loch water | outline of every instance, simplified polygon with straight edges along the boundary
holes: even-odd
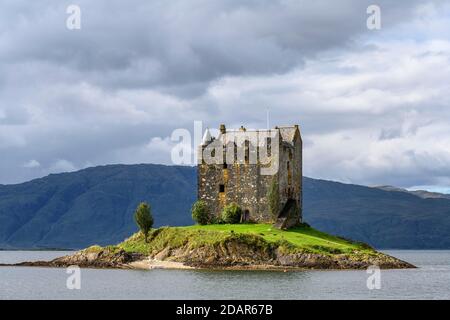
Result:
[[[294,272],[234,271],[175,270],[105,270],[81,269],[80,280],[81,289],[68,289],[67,280],[71,275],[64,269],[25,267],[0,267],[0,299],[188,299],[318,299],[450,299],[450,250],[435,251],[429,250],[389,250],[383,252],[414,264],[418,269],[398,270],[382,270],[380,276],[381,289],[368,289],[367,280],[373,274],[368,274],[366,270],[358,271],[298,271]],[[0,251],[0,263],[13,263],[27,261],[48,260],[70,253],[57,251]]]

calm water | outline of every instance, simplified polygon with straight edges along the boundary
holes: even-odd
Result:
[[[421,268],[414,270],[399,270],[381,271],[381,290],[368,290],[366,283],[368,275],[365,271],[307,271],[283,273],[279,272],[231,271],[199,271],[157,270],[147,271],[125,270],[96,270],[82,269],[81,274],[81,290],[69,290],[66,286],[67,275],[65,269],[0,267],[0,299],[450,299],[450,251],[385,251],[389,254],[412,263]],[[24,261],[52,259],[67,252],[52,252],[0,251],[0,263],[10,263]]]

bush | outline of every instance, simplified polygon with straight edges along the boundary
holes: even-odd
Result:
[[[240,222],[242,213],[242,209],[235,203],[231,203],[224,208],[222,212],[222,221],[227,224],[236,224]]]
[[[200,200],[196,202],[193,204],[191,212],[192,214],[192,218],[197,224],[201,225],[205,225],[209,223],[210,223],[210,218],[208,209],[206,203]]]
[[[213,216],[211,216],[209,222],[209,224],[224,224],[224,222],[221,217]]]
[[[144,202],[143,202],[141,203],[140,203],[136,210],[134,214],[134,219],[140,230],[144,235],[145,239],[145,242],[147,242],[147,238],[148,234],[152,227],[154,222],[153,218],[151,214],[151,210],[150,205]]]
[[[277,181],[278,180],[274,177],[271,184],[268,194],[269,209],[272,216],[275,221],[278,217],[280,209],[279,187]]]
[[[306,228],[311,228],[311,227],[308,223],[304,222],[301,223],[297,226],[301,227]]]

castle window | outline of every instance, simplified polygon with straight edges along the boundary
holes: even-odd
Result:
[[[228,167],[227,163],[224,163],[223,165],[223,169],[228,169]]]
[[[292,150],[289,150],[289,159],[292,160],[293,159],[293,155]]]
[[[224,193],[225,191],[225,185],[224,184],[220,184],[219,187],[219,191],[220,193]]]
[[[270,137],[266,138],[267,152],[269,157],[271,157],[272,153],[272,139],[273,138]]]

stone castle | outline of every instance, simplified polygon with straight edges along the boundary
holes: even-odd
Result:
[[[242,221],[251,221],[261,223],[273,223],[277,228],[286,229],[302,222],[302,140],[298,125],[259,130],[248,130],[243,127],[237,130],[228,130],[224,125],[220,125],[220,132],[217,137],[213,137],[207,128],[201,145],[198,150],[198,199],[203,201],[207,204],[211,214],[217,217],[221,215],[222,210],[227,204],[234,203],[238,204],[243,210]],[[277,200],[275,206],[269,204],[275,195]]]

